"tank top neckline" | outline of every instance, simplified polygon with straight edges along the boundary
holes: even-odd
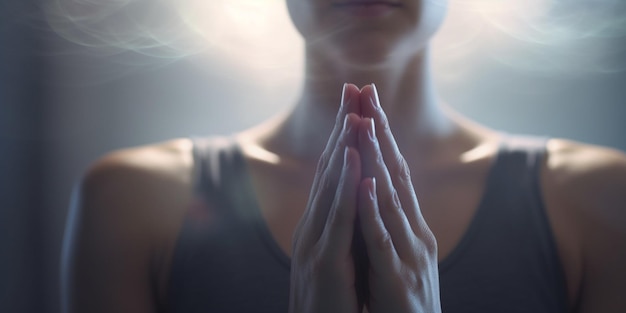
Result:
[[[252,214],[255,227],[261,240],[280,264],[281,264],[288,270],[290,269],[291,259],[282,249],[273,236],[267,224],[258,204],[249,171],[247,162],[243,155],[242,149],[234,137],[230,137],[229,140],[234,158],[232,164],[230,164],[231,168],[236,174],[233,179],[241,189],[243,195],[244,201],[239,202],[242,207],[236,209]],[[503,166],[503,161],[508,134],[500,134],[500,137],[496,154],[491,161],[487,173],[484,183],[484,187],[478,205],[463,234],[454,247],[446,257],[438,263],[440,275],[452,267],[463,254],[471,244],[478,229],[480,229],[490,201],[493,196],[490,188],[496,183],[499,170],[498,169]]]

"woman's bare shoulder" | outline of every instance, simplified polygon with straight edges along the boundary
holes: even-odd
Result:
[[[94,162],[86,172],[73,198],[64,247],[64,278],[70,311],[96,311],[103,308],[112,312],[148,312],[163,299],[172,251],[188,205],[193,199],[191,142],[186,139],[177,139],[166,142],[114,151]],[[153,291],[156,286],[159,291],[156,299]]]
[[[574,201],[579,205],[587,205],[593,207],[612,207],[618,204],[618,200],[625,200],[626,194],[626,153],[615,149],[560,139],[553,139],[548,142],[547,149],[548,153],[546,163],[548,177],[558,191],[562,192],[570,201]]]
[[[569,276],[569,283],[577,286],[570,290],[570,297],[574,298],[578,312],[626,312],[626,303],[623,297],[623,292],[626,288],[626,270],[623,265],[626,261],[626,219],[626,154],[615,149],[558,139],[548,141],[548,151],[542,178],[543,187],[546,204],[562,252],[562,261]]]
[[[93,163],[86,172],[81,185],[80,194],[83,209],[101,211],[97,214],[115,216],[117,220],[132,220],[139,224],[147,226],[146,232],[154,236],[167,231],[172,231],[178,221],[182,221],[188,203],[192,201],[193,194],[192,185],[193,173],[192,142],[188,139],[175,139],[169,141],[148,145],[123,149],[111,152]]]
[[[560,139],[552,139],[548,143],[543,181],[547,192],[547,197],[551,202],[579,218],[586,228],[591,227],[590,222],[594,220],[603,231],[608,231],[612,228],[617,228],[626,234],[626,229],[622,226],[626,224],[626,154],[615,149]]]
[[[191,155],[192,144],[189,139],[181,138],[153,144],[129,148],[122,149],[111,152],[94,162],[87,171],[85,177],[85,183],[99,183],[103,180],[125,178],[123,179],[134,178],[138,179],[145,178],[157,178],[174,180],[184,184],[190,180],[190,170],[193,164],[192,153]]]

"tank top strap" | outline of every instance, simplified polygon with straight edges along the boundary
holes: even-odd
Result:
[[[194,162],[192,183],[195,195],[209,202],[217,204],[216,207],[223,208],[229,198],[227,194],[229,192],[228,183],[232,176],[232,166],[233,144],[231,139],[227,137],[217,136],[211,137],[195,137],[191,138],[193,145],[192,153]]]
[[[520,174],[525,173],[528,177],[528,179],[534,179],[541,169],[541,165],[546,153],[546,146],[548,139],[547,137],[519,136],[505,135],[500,151],[504,156],[502,160],[506,168],[511,171],[519,171]]]
[[[193,143],[194,173],[194,192],[208,202],[215,203],[217,208],[227,208],[226,212],[219,213],[231,216],[235,215],[239,218],[249,219],[258,217],[254,209],[256,202],[253,189],[246,175],[247,166],[239,146],[233,136],[214,136],[205,138],[192,138]]]
[[[486,186],[487,197],[494,199],[499,203],[515,201],[526,203],[528,205],[516,205],[510,204],[505,207],[513,212],[505,212],[514,216],[530,218],[541,229],[546,231],[545,236],[551,238],[547,215],[545,211],[541,190],[540,175],[546,152],[547,137],[540,137],[512,135],[505,135],[502,142],[497,163],[493,171],[493,177]],[[495,209],[499,206],[490,206]]]
[[[498,156],[486,185],[484,197],[486,201],[486,209],[493,211],[480,216],[495,221],[499,219],[506,219],[520,223],[528,223],[542,231],[545,238],[551,238],[547,215],[545,210],[541,193],[540,178],[541,170],[546,151],[547,138],[539,137],[511,135],[505,134],[499,150]]]

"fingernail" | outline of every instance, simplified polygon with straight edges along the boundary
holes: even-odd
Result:
[[[348,128],[352,126],[348,123],[348,115],[347,115],[344,117],[343,130],[346,134],[349,130],[351,130]]]
[[[340,108],[343,108],[345,104],[345,101],[347,101],[347,93],[346,95],[347,89],[347,83],[344,83],[342,89],[342,94]]]
[[[349,148],[347,145],[344,150],[344,165],[346,168],[349,167],[350,163],[349,152]]]
[[[374,98],[370,100],[372,101],[372,105],[376,108],[380,108],[381,105],[380,104],[379,96],[377,90],[377,89],[374,83],[371,84],[372,87]]]
[[[370,124],[369,122],[369,126],[367,129],[368,137],[371,141],[375,141],[376,140],[375,131],[375,127],[374,120],[373,118],[369,118]]]
[[[375,200],[376,198],[376,178],[374,177],[372,177],[372,188],[369,189],[369,196],[371,200]]]

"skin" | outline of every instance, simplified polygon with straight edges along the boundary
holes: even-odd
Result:
[[[263,216],[276,242],[292,257],[292,286],[289,309],[294,312],[310,308],[346,312],[359,310],[352,282],[349,245],[356,215],[361,224],[371,267],[370,288],[369,312],[378,312],[397,304],[393,311],[439,311],[437,262],[445,258],[456,245],[469,224],[483,192],[486,175],[502,138],[498,133],[460,117],[437,99],[430,73],[428,43],[443,19],[443,7],[427,2],[407,1],[387,19],[356,19],[334,9],[331,2],[322,0],[289,0],[288,4],[294,23],[306,41],[306,78],[300,99],[289,113],[237,134]],[[113,152],[92,165],[74,195],[63,253],[63,299],[65,312],[154,312],[167,302],[166,291],[173,250],[185,214],[193,205],[191,144],[186,138]],[[620,151],[553,138],[547,145],[547,156],[542,164],[540,186],[566,278],[569,306],[572,312],[626,312],[626,268],[626,158]],[[425,284],[418,290],[407,289],[417,279]],[[356,84],[347,86],[342,99],[341,87],[346,81]],[[309,268],[321,275],[305,275]],[[415,259],[424,266],[412,268]],[[376,83],[379,98],[373,88],[370,83]],[[303,292],[310,287],[321,292]]]

